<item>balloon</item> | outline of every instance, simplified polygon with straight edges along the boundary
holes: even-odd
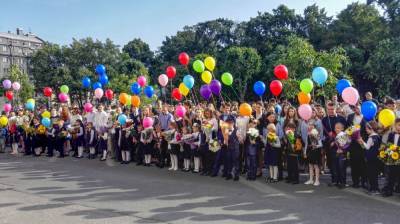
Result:
[[[233,77],[230,73],[226,72],[222,74],[221,79],[221,80],[224,85],[231,86],[233,83]]]
[[[50,112],[46,110],[47,111],[45,111],[40,115],[44,118],[50,118],[51,116]]]
[[[31,98],[26,101],[29,102],[30,102],[35,105],[35,100]]]
[[[264,83],[265,82],[260,81],[256,81],[258,82],[254,83],[253,87],[253,91],[257,94],[255,95],[261,96],[265,93],[266,87]]]
[[[347,87],[347,88],[343,90],[342,95],[343,100],[347,103],[351,105],[356,105],[358,103],[359,99],[359,94],[357,90],[353,87]]]
[[[322,67],[317,67],[313,69],[312,74],[312,78],[317,84],[322,85],[327,81],[328,77],[328,73],[326,69]]]
[[[6,89],[10,89],[12,85],[11,81],[7,79],[8,80],[4,80],[2,83],[4,88]]]
[[[195,81],[193,76],[189,75],[185,75],[183,79],[183,82],[185,86],[189,89],[192,89],[194,85]]]
[[[270,84],[270,89],[271,93],[275,96],[277,96],[281,93],[283,88],[282,83],[278,80],[273,80]]]
[[[90,78],[86,76],[82,78],[82,86],[85,88],[90,88],[91,82]]]
[[[159,75],[158,80],[159,84],[163,87],[165,87],[168,83],[168,76],[164,74],[160,74],[162,75]]]
[[[143,87],[146,86],[147,82],[147,80],[145,76],[139,76],[137,80],[137,83],[141,86],[139,87]]]
[[[211,98],[212,94],[212,92],[209,86],[210,85],[202,85],[200,89],[200,93],[202,97],[206,100],[209,100]]]
[[[279,115],[280,113],[281,115],[282,109],[282,108],[278,103],[275,107],[275,113]]]
[[[60,93],[58,96],[58,97],[61,103],[62,102],[63,103],[67,101],[68,99],[68,95],[65,93]]]
[[[127,116],[124,114],[120,114],[118,117],[118,121],[121,125],[125,125],[126,124]]]
[[[221,89],[222,88],[221,83],[217,80],[213,79],[215,80],[212,80],[210,84],[209,85],[209,86],[211,90],[214,95],[220,95]]]
[[[5,126],[8,124],[8,118],[7,117],[3,115],[3,116],[0,117],[0,125],[4,127]]]
[[[98,75],[102,75],[106,73],[106,69],[104,65],[100,64],[98,64],[95,69],[95,71]]]
[[[154,90],[152,86],[146,86],[144,90],[145,95],[149,98],[151,98],[153,96],[154,92]]]
[[[66,85],[62,85],[60,88],[61,93],[63,93],[67,94],[69,91],[69,87]]]
[[[180,101],[182,100],[182,95],[179,90],[178,88],[174,88],[171,95],[172,95],[172,96],[175,100]]]
[[[298,113],[301,118],[305,120],[309,120],[312,116],[312,109],[310,105],[308,104],[302,104],[304,105],[300,105],[300,107],[298,109]]]
[[[88,112],[92,112],[93,108],[93,105],[90,103],[88,102],[84,104],[84,108],[85,112],[90,113]]]
[[[216,63],[214,58],[209,56],[210,57],[206,57],[204,61],[204,64],[207,69],[211,71],[213,71],[215,67]]]
[[[379,113],[378,118],[379,122],[386,128],[394,124],[396,118],[395,114],[392,110],[388,109],[384,109]]]
[[[181,65],[187,66],[189,64],[190,58],[188,54],[184,52],[183,52],[179,54],[178,59]]]
[[[45,87],[43,90],[43,92],[44,96],[49,97],[51,97],[52,93],[52,89],[49,87]]]
[[[193,65],[193,69],[198,73],[202,73],[205,69],[204,63],[200,60],[195,60],[197,61],[194,61]]]
[[[94,92],[95,98],[100,99],[102,98],[104,93],[103,89],[99,88],[97,88]]]
[[[99,80],[102,85],[102,86],[106,86],[108,84],[109,80],[107,75],[105,74],[99,76]]]
[[[174,78],[176,74],[176,70],[175,67],[171,66],[168,66],[166,70],[166,74],[168,77],[168,78],[172,79]]]
[[[95,90],[99,88],[102,88],[102,84],[99,82],[95,82],[97,83],[93,83],[92,88]]]
[[[145,117],[143,120],[143,126],[144,128],[148,128],[152,127],[154,122],[153,118],[149,117]]]
[[[185,96],[186,96],[188,95],[190,90],[186,86],[184,83],[180,83],[179,88],[178,88],[181,94]]]
[[[50,128],[51,123],[50,119],[45,117],[44,118],[43,117],[41,121],[42,125],[43,125],[48,128],[49,126]]]
[[[342,93],[347,87],[351,87],[352,86],[349,80],[343,79],[342,79],[338,81],[336,85],[336,89],[338,93],[342,95]]]
[[[128,101],[128,96],[129,98],[128,94],[124,93],[121,93],[119,96],[119,102],[123,105],[125,105]]]
[[[186,113],[186,109],[185,107],[181,105],[177,105],[175,109],[175,113],[178,117],[182,118],[184,117]]]
[[[133,95],[131,98],[131,104],[136,107],[139,107],[141,103],[141,102],[140,98],[136,95]]]
[[[140,85],[136,82],[132,84],[131,87],[131,92],[136,95],[139,95],[141,91],[141,89]]]
[[[281,64],[279,65],[277,65],[274,69],[274,74],[277,78],[282,80],[283,78],[284,80],[288,79],[288,70],[286,66]]]
[[[300,88],[302,92],[306,93],[310,93],[312,90],[314,86],[313,87],[313,83],[312,80],[307,78],[308,79],[303,79],[300,83]]]
[[[114,94],[112,90],[111,89],[107,89],[105,92],[105,95],[108,100],[111,100],[114,96]]]
[[[15,82],[11,84],[13,85],[12,86],[13,90],[18,91],[19,91],[21,87],[20,83],[16,82]]]
[[[239,108],[239,114],[242,116],[246,116],[250,117],[252,114],[252,107],[250,105],[246,103],[242,103]]]
[[[366,101],[362,103],[361,108],[361,112],[363,115],[363,117],[366,121],[370,121],[374,119],[377,113],[377,106],[374,102],[370,101]]]
[[[299,92],[297,96],[298,98],[299,103],[300,105],[305,104],[309,104],[311,100],[311,95],[309,93]]]
[[[209,84],[211,82],[212,78],[212,74],[208,71],[203,71],[201,75],[201,77],[204,83],[205,82],[207,84]]]
[[[3,105],[3,110],[8,113],[9,112],[12,110],[12,105],[8,103],[7,103]]]
[[[13,98],[13,92],[11,91],[6,91],[5,96],[6,94],[6,97],[10,102]]]
[[[29,110],[33,111],[35,106],[35,104],[31,102],[27,102],[25,105],[25,107],[28,111]]]

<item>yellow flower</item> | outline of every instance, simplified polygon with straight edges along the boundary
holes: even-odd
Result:
[[[395,147],[397,146],[393,144],[389,146],[389,149],[393,151],[395,151],[397,147]]]
[[[398,160],[399,158],[399,153],[395,152],[393,152],[391,156],[393,160]]]
[[[379,157],[383,159],[384,158],[386,157],[385,151],[380,151],[379,156]]]
[[[354,126],[356,130],[357,129],[360,129],[361,127],[359,124]]]

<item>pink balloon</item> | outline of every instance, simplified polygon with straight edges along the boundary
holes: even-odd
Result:
[[[149,117],[145,117],[143,120],[143,126],[144,128],[148,128],[153,126],[153,118]]]
[[[138,84],[142,87],[146,86],[147,81],[145,77],[143,76],[139,76],[137,80]]]
[[[94,93],[95,97],[95,98],[100,99],[102,98],[104,93],[103,89],[99,88],[97,88]]]
[[[8,113],[9,112],[12,110],[12,105],[8,103],[6,103],[5,105],[4,103],[3,110]]]
[[[342,93],[342,97],[345,102],[351,105],[356,105],[358,103],[359,99],[359,94],[357,90],[353,87],[348,87],[344,89]]]
[[[93,105],[90,103],[88,102],[84,104],[84,108],[85,112],[92,112],[93,108]]]
[[[184,106],[180,105],[178,105],[177,107],[176,105],[175,113],[177,116],[183,118],[186,113],[186,108]]]
[[[58,96],[58,97],[61,103],[62,102],[63,103],[67,101],[68,99],[68,95],[64,93],[60,93]]]
[[[309,120],[312,116],[312,109],[310,105],[308,104],[305,104],[301,105],[298,109],[298,113],[301,118],[305,120]]]
[[[20,84],[21,83],[15,82],[11,84],[13,85],[12,86],[13,90],[18,91],[19,91],[21,87]]]
[[[158,80],[159,84],[163,87],[165,87],[168,83],[168,76],[164,74],[160,74],[162,75],[159,75]]]

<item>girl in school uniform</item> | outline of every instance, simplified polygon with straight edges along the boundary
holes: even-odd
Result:
[[[247,180],[254,181],[256,180],[257,166],[258,162],[257,161],[257,152],[263,148],[263,144],[259,134],[259,130],[257,128],[258,121],[254,119],[249,124],[249,128],[245,142],[246,149],[245,147],[247,170]]]
[[[185,140],[190,140],[190,139],[192,136],[191,132],[190,134],[190,129],[186,126],[185,125],[182,129],[182,138],[183,142],[182,145],[183,149],[182,156],[184,160],[184,166],[183,170],[184,172],[188,172],[190,170],[191,156],[191,146],[189,142]]]
[[[89,149],[89,154],[88,158],[90,159],[94,159],[96,156],[96,152],[95,148],[97,144],[97,138],[95,129],[92,122],[88,122],[87,125],[87,131],[86,144]]]
[[[166,151],[164,152],[162,152],[163,148],[162,147],[163,141],[164,143],[163,139],[161,127],[160,125],[157,125],[155,129],[154,136],[154,147],[155,153],[157,157],[157,167],[162,168],[163,165],[165,161],[161,161],[166,158],[162,155],[162,153],[166,154]],[[164,150],[166,150],[165,148],[167,147],[164,147]]]
[[[140,140],[141,134],[141,130],[142,132],[143,128],[142,124],[138,123],[136,123],[136,129],[135,127],[131,129],[131,134],[133,146],[133,152],[135,157],[136,165],[142,165],[143,163],[143,156],[142,154],[143,148],[141,144],[142,144]]]
[[[35,130],[34,141],[34,156],[40,156],[45,145],[46,137],[46,128],[41,124],[40,123],[38,118],[34,118],[33,121],[33,126]]]
[[[278,160],[279,162],[278,156],[280,155],[281,147],[281,142],[277,134],[277,130],[275,124],[271,123],[270,123],[264,132],[264,138],[266,147],[265,152],[264,160],[265,162],[265,166],[268,167],[269,171],[269,177],[266,178],[266,182],[273,183],[279,182],[278,181]]]
[[[108,149],[107,145],[108,139],[108,132],[107,128],[103,127],[102,129],[101,127],[101,132],[99,136],[99,142],[98,149],[102,154],[102,159],[101,157],[100,161],[105,161],[107,159]]]
[[[119,140],[119,145],[121,149],[122,159],[121,165],[122,164],[129,164],[131,160],[131,156],[130,151],[131,153],[131,148],[132,144],[131,143],[132,141],[131,136],[132,120],[128,120],[124,126],[122,127],[120,132],[121,132]]]
[[[319,186],[320,184],[319,177],[320,177],[321,155],[322,148],[323,146],[321,138],[321,135],[318,130],[316,126],[315,121],[310,120],[309,122],[308,120],[308,127],[307,140],[305,149],[305,158],[307,159],[309,167],[309,180],[305,182],[306,185],[310,185]]]
[[[198,123],[194,123],[193,126],[193,130],[191,144],[190,143],[193,156],[194,166],[193,172],[195,173],[199,173],[200,169],[201,160],[200,159],[201,154],[200,149],[200,126]]]
[[[19,140],[17,131],[16,120],[14,119],[10,119],[9,124],[9,125],[8,129],[10,142],[12,150],[11,154],[14,155],[18,155],[18,142]]]
[[[77,128],[78,129],[76,135],[75,142],[77,149],[77,154],[76,158],[81,158],[83,157],[84,145],[84,141],[85,141],[84,137],[85,132],[84,127],[82,120],[78,119],[77,121],[76,119],[75,125]]]
[[[177,123],[173,122],[170,122],[170,126],[169,135],[171,135],[171,138],[168,138],[168,147],[170,151],[171,166],[169,169],[169,170],[176,171],[178,170],[178,155],[180,151],[180,147],[181,135],[178,128]]]
[[[143,146],[143,150],[145,163],[144,166],[151,166],[151,160],[153,148],[153,127],[148,127],[141,132],[141,135],[140,140]]]

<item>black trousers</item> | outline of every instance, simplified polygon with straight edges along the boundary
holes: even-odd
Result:
[[[160,149],[158,155],[159,167],[164,167],[166,163],[167,155],[168,146],[168,142],[164,140],[162,140],[160,144]]]
[[[47,151],[48,149],[47,154],[49,156],[53,156],[54,150],[54,149],[58,149],[55,147],[57,147],[56,145],[57,143],[55,139],[48,139],[47,142]]]
[[[367,177],[368,175],[369,190],[374,191],[375,191],[379,190],[378,183],[379,167],[381,162],[377,159],[375,159],[367,161],[366,165]]]
[[[346,155],[342,154],[338,155],[336,155],[333,163],[332,164],[332,171],[334,179],[334,183],[338,184],[342,184],[345,185],[346,183],[346,170],[347,162]]]
[[[288,180],[294,182],[299,182],[299,171],[298,167],[299,161],[299,157],[296,155],[288,155],[287,158],[287,164]]]
[[[393,194],[394,186],[399,183],[400,179],[400,166],[398,165],[387,165],[387,179],[385,189],[386,192],[391,194],[392,192]]]
[[[283,178],[283,153],[282,148],[279,148],[278,153],[277,151],[277,155],[278,159],[277,157],[278,171],[278,180],[282,180]]]
[[[367,178],[366,173],[366,163],[364,157],[364,151],[358,143],[352,143],[350,146],[350,161],[351,173],[353,185],[359,186],[360,182],[363,187],[366,183]]]
[[[211,151],[207,148],[201,151],[201,155],[203,168],[203,172],[207,174],[211,175],[213,171],[213,167],[215,159],[216,153],[215,153]]]

